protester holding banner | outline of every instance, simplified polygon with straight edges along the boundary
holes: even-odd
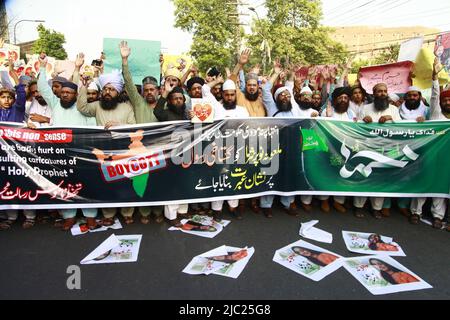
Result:
[[[127,103],[119,102],[119,94],[123,92],[124,84],[121,74],[117,72],[112,73],[101,75],[99,79],[102,91],[100,100],[88,104],[87,97],[87,87],[90,85],[84,79],[78,95],[77,105],[77,109],[84,115],[88,117],[95,117],[97,125],[102,126],[108,129],[113,126],[131,124],[137,124],[132,106]],[[102,222],[106,227],[114,224],[114,217],[116,213],[116,208],[102,208],[104,218]],[[124,207],[120,209],[126,224],[130,224],[134,222],[133,217],[134,208]]]
[[[125,86],[127,92],[136,117],[136,123],[148,123],[157,122],[158,120],[154,114],[154,110],[157,103],[159,88],[157,80],[153,76],[148,76],[143,79],[142,86],[143,84],[142,90],[143,96],[141,96],[133,82],[133,81],[128,64],[128,58],[131,54],[131,50],[126,41],[122,41],[119,46],[122,59],[122,70]],[[141,215],[141,222],[144,224],[148,224],[150,214],[153,213],[155,220],[159,223],[163,221],[163,206],[155,206],[153,207],[138,207],[139,212]]]
[[[279,61],[274,61],[274,73],[267,83],[263,87],[263,102],[269,117],[297,117],[299,112],[299,111],[292,106],[291,99],[291,93],[288,87],[282,86],[276,90],[273,96],[271,92],[273,85],[276,82],[283,70]],[[292,216],[299,216],[295,203],[295,196],[281,196],[281,201],[284,211]],[[269,218],[273,217],[272,211],[272,207],[275,195],[261,196],[260,205],[265,216]]]
[[[38,89],[44,99],[52,111],[53,126],[71,126],[75,125],[80,126],[90,126],[95,125],[95,121],[94,121],[80,113],[75,106],[77,99],[77,92],[78,86],[71,82],[65,82],[61,85],[60,98],[57,97],[48,84],[46,77],[46,70],[47,58],[44,53],[39,56],[40,71],[38,77]],[[65,209],[63,210],[59,210],[64,219],[64,224],[61,228],[65,231],[70,230],[75,223],[76,209]],[[87,208],[82,209],[84,215],[87,219],[87,223],[90,229],[94,229],[97,225],[95,218],[97,215],[97,209]]]
[[[13,90],[6,88],[0,88],[0,121],[9,122],[23,122],[24,120],[26,98],[25,85],[23,84],[17,84],[15,93]],[[18,214],[18,210],[6,210],[7,220],[1,223],[0,224],[0,230],[4,230],[9,229],[13,222],[17,220]],[[25,218],[34,224],[35,214],[30,214]],[[17,99],[16,96],[16,92],[17,92]]]
[[[432,93],[430,101],[430,120],[441,120],[450,121],[450,90],[440,92],[440,89],[438,77],[439,72],[444,68],[439,63],[438,57],[434,62],[432,76],[433,83],[432,84]],[[432,203],[431,212],[433,216],[433,227],[437,229],[442,228],[443,222],[442,222],[447,208],[446,203],[446,199],[442,198],[432,198]],[[410,222],[413,224],[418,224],[422,214],[422,208],[427,198],[421,197],[413,198],[411,202],[411,211]],[[447,231],[450,231],[450,222],[447,225]]]
[[[222,104],[217,101],[212,101],[214,98],[211,92],[211,88],[215,86],[219,83],[223,82],[223,78],[220,74],[216,80],[210,82],[202,87],[202,92],[203,98],[211,102],[214,107],[215,119],[234,118],[248,118],[249,114],[246,108],[241,106],[237,105],[236,96],[237,89],[235,84],[236,83],[229,79],[224,82],[222,87],[223,91],[222,96],[223,100]],[[238,219],[242,219],[242,214],[238,208],[239,202],[238,198],[233,200],[227,200],[229,207],[230,213]],[[212,201],[211,206],[213,211],[213,215],[217,218],[221,218],[224,200]]]

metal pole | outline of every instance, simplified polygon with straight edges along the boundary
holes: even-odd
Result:
[[[19,20],[19,21],[15,23],[14,28],[14,42],[15,46],[17,44],[16,35],[16,29],[17,25],[21,22],[27,21],[30,22],[45,22],[45,20],[36,20],[22,19],[24,20]]]

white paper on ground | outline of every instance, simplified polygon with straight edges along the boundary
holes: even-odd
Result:
[[[406,256],[400,245],[395,242],[394,243],[392,238],[380,235],[373,233],[368,233],[349,231],[342,231],[342,235],[347,248],[349,251],[362,254],[386,255],[397,256]],[[370,246],[369,236],[377,235],[381,241],[376,243],[372,243],[372,249]]]
[[[113,225],[109,226],[100,226],[97,228],[93,230],[89,230],[85,224],[79,222],[72,227],[71,230],[71,234],[74,236],[88,233],[89,232],[98,232],[107,231],[108,229],[119,230],[117,229],[122,229],[122,226],[119,220],[119,219],[116,218]],[[97,220],[97,224],[98,223],[102,220]]]
[[[293,271],[314,281],[319,281],[328,275],[334,272],[342,266],[342,256],[302,240],[299,240],[276,251],[272,260]],[[305,253],[300,254],[300,251],[293,251],[300,248],[293,248],[295,247],[301,247]],[[304,255],[307,251],[311,254],[308,256]]]
[[[389,256],[375,256],[371,255],[344,259],[343,264],[344,268],[353,276],[368,290],[374,295],[387,294],[391,293],[416,290],[432,288],[432,286],[408,269]],[[384,264],[383,269],[389,269],[382,273],[375,265]]]
[[[112,263],[135,262],[137,261],[139,252],[140,244],[142,239],[142,235],[121,235],[117,236],[113,234],[109,237],[80,262],[82,264],[95,264]]]
[[[301,223],[301,227],[299,233],[300,236],[313,240],[321,242],[330,243],[332,243],[333,239],[333,235],[330,233],[318,228],[314,227],[319,221],[317,220],[312,220],[312,221]]]

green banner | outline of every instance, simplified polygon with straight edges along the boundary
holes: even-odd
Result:
[[[160,64],[159,59],[161,51],[161,43],[158,41],[141,40],[129,39],[104,38],[103,43],[103,51],[106,55],[105,66],[105,73],[109,73],[113,70],[122,70],[122,59],[120,54],[119,45],[122,40],[128,42],[128,45],[131,49],[131,54],[129,58],[129,66],[132,76],[134,84],[141,84],[143,79],[148,76],[154,76],[159,82],[160,76]]]

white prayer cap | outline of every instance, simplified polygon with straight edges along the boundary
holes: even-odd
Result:
[[[124,82],[121,73],[117,70],[115,70],[111,72],[112,73],[101,75],[99,78],[99,83],[102,90],[107,84],[111,84],[120,94],[122,91],[124,86]]]
[[[400,98],[397,94],[393,93],[391,93],[388,95],[390,99],[394,102],[396,102],[400,100]]]
[[[99,91],[99,89],[95,82],[91,82],[88,87],[87,90],[90,90]]]
[[[300,92],[300,94],[307,94],[311,95],[312,94],[312,90],[308,87],[310,86],[306,86],[302,88]]]
[[[276,101],[278,97],[282,92],[286,91],[289,91],[288,87],[284,86],[283,86],[279,88],[275,91],[274,96],[274,97]]]
[[[227,80],[223,83],[222,89],[223,91],[230,90],[236,90],[236,86],[234,82],[235,81],[233,81],[229,79]]]
[[[406,93],[415,91],[420,93],[421,91],[418,87],[414,86],[410,86],[406,92]]]

